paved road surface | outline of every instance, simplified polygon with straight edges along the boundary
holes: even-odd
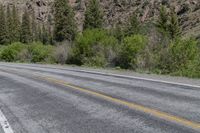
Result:
[[[22,64],[0,63],[0,109],[10,126],[6,127],[0,115],[0,123],[3,128],[0,128],[0,133],[73,133],[196,133],[200,132],[200,86],[194,84],[186,85],[171,83],[153,81],[144,79],[140,79],[128,77],[95,73],[80,71],[76,69],[66,67],[64,68],[52,66],[27,64]],[[6,130],[10,128],[12,130]]]

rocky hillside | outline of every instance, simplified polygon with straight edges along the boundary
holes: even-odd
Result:
[[[101,1],[101,5],[104,12],[104,16],[105,22],[104,26],[109,28],[117,23],[124,23],[126,22],[129,15],[133,12],[137,12],[140,17],[141,21],[142,22],[146,22],[150,20],[155,20],[158,15],[158,10],[161,4],[164,4],[169,7],[174,6],[178,15],[179,15],[184,35],[190,35],[192,34],[196,36],[199,36],[200,32],[200,1],[198,0],[99,0]],[[26,7],[30,12],[34,12],[38,22],[47,22],[48,18],[52,18],[53,8],[53,0],[0,0],[0,3],[3,3],[3,5],[9,5],[7,4],[13,5],[13,4],[17,5],[18,9],[21,14]],[[78,23],[80,29],[81,31],[84,18],[84,14],[86,7],[87,4],[89,0],[69,0],[76,14],[77,25]]]

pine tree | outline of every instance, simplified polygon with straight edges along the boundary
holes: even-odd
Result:
[[[31,37],[32,39],[30,24],[30,18],[28,13],[26,9],[22,17],[21,32],[21,38],[20,36],[21,42],[26,43],[32,42],[30,41],[32,40]]]
[[[43,23],[42,30],[42,43],[44,44],[48,44],[49,42],[48,33]]]
[[[89,2],[89,6],[88,4],[85,14],[84,29],[91,28],[89,29],[94,28],[101,28],[103,23],[103,16],[102,12],[100,8],[100,5],[98,0],[90,0]]]
[[[3,45],[8,43],[8,39],[7,28],[6,29],[7,25],[6,27],[6,21],[4,8],[1,4],[0,7],[0,44],[4,44]]]
[[[129,36],[134,34],[138,34],[140,31],[140,23],[136,14],[134,13],[133,13],[130,18],[129,22],[126,29],[125,36]]]
[[[77,28],[75,23],[74,14],[74,13],[72,9],[69,4],[69,1],[67,0],[55,0],[55,11],[54,18],[55,20],[54,35],[56,41],[61,42],[66,40],[70,41],[74,40],[76,33]]]
[[[42,42],[42,32],[41,27],[38,23],[37,28],[36,32],[37,31],[36,33],[36,37],[37,39],[35,40]]]
[[[165,6],[162,6],[160,9],[159,14],[159,18],[156,25],[161,33],[165,35],[169,34],[168,33],[168,25],[169,27],[168,23],[169,19],[167,10]]]
[[[33,41],[37,41],[37,24],[35,20],[36,20],[35,17],[35,12],[33,11],[31,18],[31,30],[32,38],[31,36],[32,40]]]
[[[17,10],[15,6],[15,4],[12,9],[12,17],[13,21],[12,28],[12,41],[15,42],[21,41],[20,40],[20,22]]]
[[[6,25],[7,27],[8,41],[8,43],[12,43],[13,41],[13,35],[12,37],[13,33],[12,34],[13,30],[12,27],[13,29],[13,20],[10,8],[9,4],[7,7],[7,13],[6,14],[7,18],[6,16],[7,20],[6,23],[8,24]]]
[[[48,17],[48,22],[47,20],[48,24],[47,22],[48,32],[49,44],[53,45],[54,43],[53,39],[53,35],[52,24],[53,24],[52,17],[50,14]]]
[[[175,11],[175,9],[173,9],[171,10],[170,19],[169,28],[169,32],[171,39],[174,39],[180,36],[181,34],[181,29],[179,24],[178,17]]]

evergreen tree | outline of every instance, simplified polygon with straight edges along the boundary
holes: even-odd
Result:
[[[26,43],[32,42],[30,41],[32,40],[31,37],[32,39],[30,24],[30,18],[28,13],[26,9],[22,17],[21,32],[21,42]]]
[[[37,27],[36,33],[37,31],[36,36],[36,41],[38,41],[42,42],[42,33],[41,26],[39,24],[35,27]]]
[[[136,14],[134,12],[130,18],[129,22],[126,29],[125,36],[130,36],[136,34],[138,34],[140,31],[140,21],[139,23],[138,18]]]
[[[20,41],[20,22],[17,10],[15,6],[13,6],[12,11],[12,17],[13,21],[12,28],[12,40],[13,42],[17,42]]]
[[[165,6],[162,6],[160,9],[159,14],[159,18],[156,25],[161,33],[165,35],[169,34],[168,33],[168,23],[169,19],[167,10]]]
[[[48,33],[43,23],[42,30],[42,43],[44,44],[48,44],[49,42]]]
[[[124,37],[124,30],[121,25],[123,24],[118,24],[120,23],[116,24],[114,28],[112,30],[112,35],[116,38],[117,38],[120,43],[123,39]]]
[[[181,34],[181,30],[178,19],[177,15],[174,8],[173,10],[172,8],[170,16],[169,31],[169,32],[171,39],[174,39],[180,36]]]
[[[7,17],[7,22],[6,20],[7,26],[6,24],[7,28],[8,40],[8,43],[12,43],[13,41],[13,28],[12,30],[13,26],[13,20],[10,8],[9,4],[7,7],[7,12],[6,17],[7,15],[6,19]]]
[[[47,22],[48,32],[49,44],[53,45],[54,40],[53,42],[53,36],[52,23],[53,25],[52,17],[50,14],[48,17],[48,24]]]
[[[36,20],[35,17],[35,12],[33,11],[31,18],[31,30],[32,38],[31,36],[32,40],[33,41],[37,41],[37,24],[35,20]]]
[[[4,8],[1,4],[0,6],[0,44],[7,44],[8,43],[8,39],[7,28],[6,29],[7,25],[6,27],[6,21]]]
[[[72,9],[69,4],[69,1],[67,0],[55,0],[55,11],[54,18],[55,20],[54,35],[56,41],[61,42],[65,40],[71,41],[74,40],[76,33],[77,28],[75,23],[74,14],[73,10]]]
[[[85,14],[84,29],[91,28],[101,28],[103,23],[103,16],[102,12],[100,8],[100,5],[98,0],[90,0],[89,2],[89,6],[88,4]]]

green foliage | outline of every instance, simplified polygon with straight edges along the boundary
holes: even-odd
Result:
[[[41,41],[36,37],[38,37],[37,33],[38,35],[37,29],[37,25],[35,16],[35,12],[33,11],[31,18],[31,24],[30,22],[31,30],[31,39],[33,42],[37,41]]]
[[[31,24],[29,15],[27,11],[26,9],[22,17],[21,31],[20,38],[20,39],[22,43],[30,43],[32,40],[31,27],[30,23]]]
[[[129,22],[126,27],[125,34],[125,36],[130,36],[134,34],[139,34],[140,33],[140,29],[141,29],[140,23],[136,14],[134,13],[133,13],[130,18]]]
[[[6,23],[6,19],[4,7],[1,5],[0,6],[0,44],[4,44],[3,45],[8,43],[9,42],[8,37],[7,27]]]
[[[77,28],[76,25],[74,18],[74,13],[72,9],[69,4],[69,1],[67,0],[55,0],[54,4],[55,8],[54,20],[55,20],[54,34],[55,38],[56,41],[61,42],[65,40],[72,41],[74,40],[76,33]]]
[[[124,38],[123,45],[121,46],[121,50],[119,56],[118,64],[116,65],[118,65],[122,68],[129,69],[127,68],[134,69],[136,68],[136,58],[138,53],[142,51],[145,47],[146,43],[147,45],[147,41],[146,37],[138,34],[139,35],[133,35],[129,37]]]
[[[49,42],[49,36],[47,31],[44,25],[43,24],[42,31],[42,35],[41,38],[42,36],[41,41],[43,44],[48,44]]]
[[[48,45],[44,45],[41,43],[32,43],[34,44],[30,44],[28,47],[28,51],[31,55],[31,62],[35,63],[38,62],[45,62],[51,54],[53,50],[53,46]]]
[[[1,53],[3,50],[5,46],[0,45],[0,56],[1,54]]]
[[[18,60],[18,56],[20,52],[24,49],[25,49],[25,46],[21,43],[14,43],[4,48],[3,49],[0,54],[0,59],[4,61],[11,62],[16,61]]]
[[[169,23],[168,25],[169,17],[167,10],[165,6],[161,6],[159,13],[159,17],[157,22],[156,25],[157,26],[159,31],[164,35],[168,35],[168,27]]]
[[[42,29],[40,25],[37,25],[36,29],[37,27],[36,34],[36,39],[37,41],[41,41],[42,39]]]
[[[103,21],[103,15],[100,6],[99,0],[90,0],[85,13],[84,31],[77,36],[77,28],[75,22],[73,9],[70,6],[68,0],[55,0],[55,8],[54,21],[52,21],[51,16],[48,16],[48,21],[42,25],[37,23],[36,20],[34,11],[32,11],[32,18],[28,17],[30,12],[25,11],[22,17],[22,21],[21,25],[15,5],[12,9],[8,6],[6,11],[3,6],[0,6],[0,60],[9,62],[14,61],[27,62],[31,62],[35,63],[40,62],[65,64],[66,63],[71,63],[79,65],[103,67],[111,66],[126,69],[149,71],[158,72],[166,74],[199,78],[200,76],[200,47],[197,41],[193,39],[181,39],[181,30],[178,17],[173,8],[169,12],[166,7],[162,6],[160,9],[159,17],[156,25],[151,22],[140,24],[137,15],[133,13],[126,25],[118,24],[110,30],[102,29]],[[54,44],[54,40],[58,42],[59,46],[51,46],[47,44]],[[51,30],[53,22],[55,27]],[[12,43],[20,41],[24,43]],[[81,1],[79,0],[77,2],[81,3]]]
[[[89,58],[93,60],[95,56],[100,55],[105,58],[110,56],[109,54],[109,50],[113,50],[117,44],[117,39],[112,36],[110,36],[106,30],[100,29],[94,29],[90,30],[88,29],[84,31],[82,35],[79,35],[76,39],[74,51],[74,56],[76,60],[75,63],[80,65],[84,64],[84,60],[87,60],[84,58]]]
[[[178,17],[176,13],[174,8],[172,8],[170,9],[170,13],[168,13],[166,7],[164,6],[162,6],[160,10],[159,18],[156,25],[158,28],[158,29],[163,35],[168,37],[173,40],[179,37],[180,37],[181,33],[181,29],[179,23]]]
[[[175,38],[180,37],[181,33],[181,29],[179,23],[179,21],[177,15],[175,11],[175,9],[172,9],[170,16],[170,22],[168,28],[170,37],[172,38],[170,39],[177,39]]]
[[[33,43],[29,45],[27,45],[20,43],[13,43],[10,45],[6,46],[2,48],[0,48],[0,60],[7,61],[7,62],[22,61],[22,62],[27,61],[25,62],[29,61],[34,63],[39,62],[48,62],[50,60],[52,52],[53,52],[54,47],[49,45],[44,45],[41,43]]]
[[[88,29],[97,28],[102,28],[103,20],[103,16],[102,12],[100,8],[99,0],[90,0],[89,3],[89,4],[86,9],[85,15],[84,28],[85,29],[90,28]]]
[[[199,43],[193,39],[178,39],[176,40],[170,44],[170,46],[167,51],[163,56],[161,56],[159,67],[160,70],[162,70],[162,73],[175,73],[186,70],[189,67],[187,66],[191,66],[191,62],[192,63],[196,62],[196,59],[199,54],[199,49],[197,44]]]
[[[12,10],[12,29],[11,27],[12,31],[11,34],[12,38],[12,42],[19,42],[20,40],[20,22],[17,10],[15,6],[16,5],[13,5]]]
[[[117,38],[120,43],[123,39],[124,37],[124,30],[121,25],[117,24],[112,30],[111,28],[111,34],[116,38]]]
[[[86,58],[85,57],[83,61],[85,66],[94,67],[94,66],[97,67],[105,67],[107,65],[107,61],[103,55],[97,55],[95,56]]]
[[[200,54],[197,54],[199,55],[196,55],[195,59],[193,61],[189,61],[186,68],[182,69],[183,70],[178,73],[177,74],[177,75],[188,76],[186,77],[196,78],[200,78]],[[200,53],[200,49],[199,52]]]
[[[12,41],[13,39],[12,34],[13,36],[12,32],[13,28],[12,30],[13,26],[13,20],[10,8],[11,7],[7,6],[7,11],[6,15],[7,21],[6,20],[7,26],[6,24],[7,28],[8,39],[8,43],[14,42]]]

